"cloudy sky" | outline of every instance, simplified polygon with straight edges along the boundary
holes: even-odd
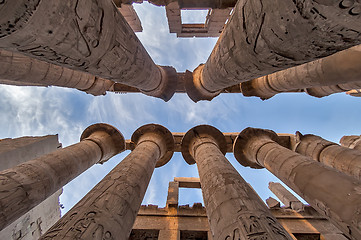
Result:
[[[313,98],[305,94],[280,94],[264,102],[256,98],[247,98],[239,94],[222,94],[210,102],[193,103],[185,94],[177,94],[167,103],[157,99],[140,94],[116,94],[110,93],[105,96],[94,97],[73,89],[56,88],[20,87],[0,85],[0,138],[54,134],[59,134],[59,139],[64,147],[78,142],[82,131],[88,126],[94,123],[103,122],[113,125],[121,131],[128,140],[134,131],[143,124],[154,123],[161,124],[174,132],[185,132],[198,124],[210,124],[225,132],[239,132],[248,127],[256,127],[270,129],[280,133],[293,133],[298,130],[302,133],[312,133],[336,142],[344,135],[361,133],[361,123],[360,99],[342,94],[337,94],[320,99]],[[160,65],[172,65],[181,73],[187,69],[191,71],[206,60],[214,46],[216,39],[212,38],[204,39],[177,39],[175,34],[169,34],[164,8],[151,5],[146,2],[134,5],[142,22],[143,32],[137,34],[154,61]],[[161,207],[165,205],[168,183],[175,177],[198,177],[196,166],[188,166],[181,157],[180,153],[175,153],[173,158],[167,165],[155,170],[143,204],[155,204]],[[67,211],[130,152],[126,151],[103,164],[94,166],[64,187],[61,202],[64,206],[63,213]],[[240,173],[254,188],[263,199],[273,196],[267,187],[269,181],[279,181],[265,170],[254,170],[240,166],[231,154],[226,154],[227,158]],[[191,204],[202,201],[200,190],[185,189],[180,191],[180,204]],[[198,15],[186,13],[184,21],[193,22],[197,17],[201,18],[204,13]]]

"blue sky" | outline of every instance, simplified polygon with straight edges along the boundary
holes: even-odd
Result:
[[[210,102],[193,103],[185,94],[177,94],[168,102],[140,94],[116,94],[110,93],[105,96],[94,97],[73,89],[58,88],[20,87],[0,85],[0,138],[57,134],[64,147],[78,142],[82,131],[89,125],[99,122],[108,123],[118,128],[128,140],[137,128],[148,123],[156,123],[161,124],[174,132],[185,132],[196,125],[203,124],[213,125],[223,132],[239,132],[248,127],[255,127],[271,129],[280,133],[293,133],[298,130],[302,133],[312,133],[337,143],[343,135],[361,134],[361,122],[360,99],[342,94],[337,94],[320,99],[314,98],[302,93],[280,94],[266,101],[255,98],[247,98],[239,94],[222,94]],[[174,66],[180,73],[187,69],[191,71],[206,60],[214,46],[216,39],[177,39],[175,34],[169,34],[164,8],[151,5],[146,2],[135,7],[143,26],[143,33],[137,34],[156,64]],[[196,166],[188,166],[182,158],[180,153],[175,153],[173,159],[165,166],[155,170],[143,203],[165,206],[168,183],[175,177],[198,177]],[[130,152],[126,151],[103,164],[94,166],[64,187],[61,202],[65,207],[63,213],[68,210]],[[227,158],[240,173],[254,188],[263,199],[273,196],[267,187],[269,181],[278,181],[275,177],[265,170],[254,170],[240,166],[235,160],[232,154],[226,154]],[[202,201],[201,191],[181,190],[180,204],[191,204]],[[192,15],[188,15],[186,21],[193,22],[201,19],[192,19]]]

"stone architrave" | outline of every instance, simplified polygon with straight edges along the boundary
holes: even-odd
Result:
[[[296,135],[297,143],[295,151],[298,153],[311,158],[316,161],[320,162],[324,164],[359,180],[361,180],[361,151],[356,150],[341,146],[336,143],[328,141],[320,137],[311,134],[303,135],[297,131]]]
[[[247,128],[240,133],[235,142],[234,147],[234,154],[237,160],[244,166],[249,166],[253,168],[266,168],[310,204],[313,208],[326,217],[332,222],[348,237],[355,240],[361,239],[361,182],[351,177],[313,160],[308,157],[301,155],[278,144],[278,135],[272,131],[252,128]]]
[[[95,164],[104,162],[125,149],[125,141],[121,133],[115,128],[107,124],[94,124],[84,130],[79,143],[70,146],[26,162],[9,169],[0,172],[0,230],[8,225],[50,196],[76,177]]]
[[[188,131],[182,141],[182,154],[187,163],[192,164],[197,163],[198,170],[201,184],[204,202],[207,210],[207,214],[214,240],[251,239],[256,236],[260,239],[272,239],[276,240],[293,239],[283,228],[272,215],[267,207],[260,199],[256,193],[239,174],[228,161],[224,155],[226,151],[227,144],[223,135],[220,131],[213,127],[206,125],[200,125]]]
[[[0,84],[24,86],[55,86],[73,88],[89,93],[96,96],[99,95],[105,95],[106,91],[110,89],[114,82],[106,79],[99,78],[84,72],[77,71],[32,58],[19,54],[0,49]]]
[[[0,4],[0,48],[18,52],[48,62],[84,72],[140,89],[145,94],[161,98],[166,101],[170,99],[174,93],[177,78],[175,69],[171,67],[156,66],[129,25],[111,0],[94,0],[86,1],[72,0],[56,1],[34,0],[2,0]]]
[[[162,126],[154,124],[149,124],[141,127],[133,133],[132,140],[136,146],[132,152],[121,162],[79,202],[51,228],[42,236],[41,240],[66,239],[101,239],[128,240],[136,217],[148,185],[155,167],[160,167],[167,163],[171,158],[173,154],[174,142],[173,135],[167,129]]]
[[[361,43],[361,3],[357,1],[342,0],[338,1],[297,1],[287,0],[263,1],[239,0],[236,5],[231,16],[216,45],[206,63],[197,67],[193,73],[193,79],[186,84],[187,93],[193,101],[210,100],[216,96],[225,88],[278,71],[328,56],[334,53],[357,45]]]
[[[347,147],[351,149],[355,149],[361,151],[361,136],[357,135],[352,135],[350,136],[344,136],[340,139],[340,143],[342,146]]]
[[[339,85],[339,91],[343,91],[342,92],[361,87],[361,68],[360,64],[361,60],[361,44],[352,48],[339,52],[327,57],[301,65],[281,71],[248,81],[241,84],[241,88],[243,96],[257,96],[263,99],[267,99],[279,93],[292,91],[296,89],[302,89],[316,87],[316,89],[324,87],[321,86]]]

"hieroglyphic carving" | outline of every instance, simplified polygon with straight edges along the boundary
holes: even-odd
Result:
[[[129,240],[158,240],[159,234],[159,230],[147,229],[133,229],[130,235]]]
[[[318,58],[327,56],[339,51],[361,43],[361,10],[360,2],[355,0],[329,1],[314,0],[272,1],[257,0],[255,1],[245,0],[238,2],[228,23],[212,53],[204,67],[202,75],[202,86],[210,92],[216,92],[226,87],[290,67],[298,65]]]
[[[145,142],[141,144],[119,164],[78,203],[44,235],[41,239],[46,240],[54,239],[55,235],[59,239],[67,238],[76,239],[91,239],[101,240],[126,239],[123,237],[129,235],[137,213],[159,156],[158,147],[153,143],[149,142]]]
[[[256,215],[258,211],[254,212],[246,212],[242,213],[238,218],[238,223],[236,227],[232,230],[230,234],[225,237],[225,240],[234,240],[243,239],[242,236],[246,236],[248,240],[287,240],[287,233],[282,228],[280,224],[276,222],[276,220],[272,217],[267,215],[263,213]]]
[[[243,239],[254,240],[287,240],[292,238],[273,217],[267,208],[254,191],[232,166],[224,156],[218,147],[218,145],[211,141],[199,138],[194,145],[194,154],[201,182],[204,201],[207,209],[207,216],[209,217],[210,227],[214,235],[214,239],[233,240],[239,240]]]
[[[2,18],[0,16],[0,38],[7,36],[19,29],[25,24],[26,24],[36,10],[41,0],[31,0],[20,2],[22,1],[0,0],[0,15],[3,15]]]
[[[160,70],[154,63],[128,24],[111,1],[89,0],[91,1],[80,0],[72,1],[68,0],[53,2],[43,0],[24,29],[2,40],[0,37],[0,47],[13,51],[19,51],[26,55],[74,69],[83,71],[140,89],[149,95],[160,95],[156,92],[151,92],[161,86],[162,76]],[[12,16],[17,14],[11,12],[4,16],[2,14],[6,9],[0,5],[0,21],[8,15]],[[4,6],[8,6],[6,0]],[[20,0],[14,2],[22,2]]]
[[[73,46],[72,51],[76,52],[79,57],[75,58],[72,56],[61,54],[59,53],[50,46],[38,44],[35,36],[17,48],[21,52],[30,54],[34,56],[43,58],[60,64],[64,64],[85,69],[89,66],[90,62],[86,58],[90,56],[93,50],[98,47],[103,27],[104,10],[98,3],[96,0],[92,0],[91,3],[81,0],[77,0],[74,4],[74,18],[71,20],[70,25],[71,32],[66,33],[60,44],[68,44]],[[88,17],[83,15],[84,13],[83,9],[90,4],[91,8],[91,15]],[[48,34],[53,34],[52,30],[48,30]]]

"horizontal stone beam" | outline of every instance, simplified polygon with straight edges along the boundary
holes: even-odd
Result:
[[[291,134],[289,134],[277,133],[280,138],[280,145],[289,149],[292,149],[295,144],[294,145],[295,140],[294,139],[295,135]],[[227,144],[227,152],[231,153],[232,151],[233,153],[233,144],[235,140],[239,133],[235,132],[231,132],[227,133],[223,133],[225,137]],[[186,133],[174,132],[172,133],[174,138],[175,144],[174,152],[181,152],[181,143],[182,139],[185,134]],[[129,150],[134,149],[134,143],[131,142],[131,140],[126,140],[126,150]]]
[[[174,180],[176,182],[178,182],[180,188],[201,188],[200,181],[200,179],[199,178],[189,177],[175,177]]]

